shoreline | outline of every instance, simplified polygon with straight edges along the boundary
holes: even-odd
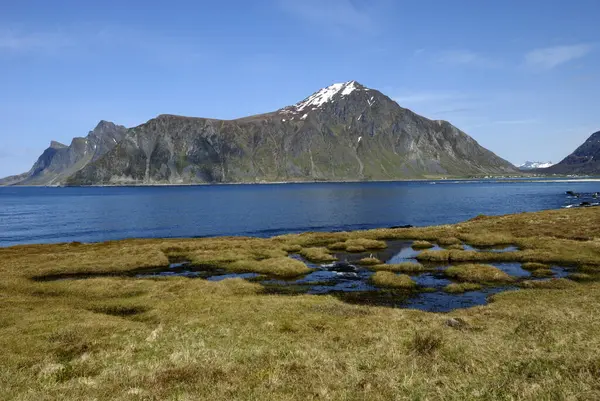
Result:
[[[585,182],[600,182],[600,176],[591,176],[573,177],[569,176],[551,177],[528,177],[492,177],[470,178],[426,178],[378,180],[324,180],[302,181],[266,181],[250,182],[196,183],[167,183],[145,184],[104,184],[80,185],[0,185],[0,188],[114,188],[132,188],[163,187],[194,187],[217,186],[268,185],[320,184],[350,184],[363,183],[367,184],[372,183],[408,183],[412,182],[417,183],[429,182],[440,183],[475,182],[519,183],[523,182],[536,183]]]

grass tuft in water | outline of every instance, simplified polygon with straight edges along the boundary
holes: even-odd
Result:
[[[452,283],[447,285],[444,289],[445,292],[455,294],[467,292],[480,290],[482,288],[481,284],[475,283],[466,282],[464,283]]]
[[[394,264],[380,264],[374,265],[367,267],[371,270],[376,271],[385,271],[407,273],[419,273],[425,271],[425,267],[419,263],[405,262],[402,263]]]
[[[413,242],[412,247],[414,249],[426,249],[433,248],[434,246],[431,242],[423,240],[418,240]]]
[[[453,266],[446,269],[445,274],[449,277],[468,282],[487,283],[493,283],[501,282],[506,283],[514,281],[514,278],[494,266],[481,264],[470,264],[466,265]]]
[[[338,260],[333,256],[332,256],[327,248],[323,247],[311,247],[309,248],[305,248],[300,251],[300,255],[301,255],[308,260],[312,262],[318,263],[327,262],[332,262]]]
[[[383,262],[377,258],[372,256],[364,258],[361,259],[357,262],[359,265],[368,266],[380,265],[384,263]]]
[[[403,274],[398,275],[392,272],[386,271],[378,271],[371,276],[370,281],[375,285],[379,287],[389,288],[404,289],[412,289],[416,288],[416,284],[410,276]]]

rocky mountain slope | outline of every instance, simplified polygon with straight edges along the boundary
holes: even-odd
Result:
[[[225,182],[287,181],[422,178],[432,176],[462,176],[516,173],[515,167],[482,147],[473,139],[447,122],[429,120],[401,107],[387,96],[352,81],[322,89],[299,103],[274,112],[230,121],[162,115],[128,131],[124,139],[103,157],[77,172],[68,182],[74,185],[107,184],[141,184]]]
[[[69,163],[70,168],[50,169],[46,159],[56,160],[58,154],[66,154],[66,150],[57,144],[47,150],[23,182],[32,183],[37,171],[60,170],[52,179],[51,183],[64,182],[70,185],[135,185],[246,182],[356,180],[384,180],[427,177],[501,175],[519,173],[514,166],[482,147],[472,138],[447,122],[430,120],[401,107],[391,99],[378,91],[367,88],[353,81],[324,88],[298,103],[273,112],[235,120],[222,120],[161,115],[139,126],[126,130],[121,138],[113,137],[113,146],[101,148],[105,153],[92,157],[79,157],[77,163]]]
[[[81,137],[74,138],[69,147],[54,140],[38,159],[29,172],[6,178],[0,180],[0,185],[58,185],[63,183],[80,169],[93,162],[115,147],[117,143],[123,139],[127,130],[126,128],[107,121],[101,121],[94,130],[90,132],[85,138]]]
[[[600,130],[590,136],[583,145],[578,148],[571,154],[559,163],[551,167],[544,169],[538,171],[547,174],[572,174],[591,175],[600,174]]]

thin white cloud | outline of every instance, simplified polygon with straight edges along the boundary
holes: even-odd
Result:
[[[439,63],[448,65],[461,66],[495,67],[499,66],[499,62],[482,54],[467,50],[447,50],[438,54],[435,60]]]
[[[0,32],[0,51],[24,52],[33,51],[54,51],[69,46],[73,44],[73,40],[64,34],[57,32],[33,32],[25,33],[12,30],[4,30]]]
[[[357,7],[356,2],[349,0],[304,0],[300,1],[294,0],[278,0],[282,9],[296,17],[322,27],[322,29],[338,28],[345,28],[360,29],[364,31],[371,30],[375,25],[373,20],[366,9]]]
[[[593,50],[593,46],[589,44],[579,44],[575,45],[559,46],[537,49],[533,50],[525,55],[525,61],[527,66],[534,68],[551,69],[570,61],[584,57]]]

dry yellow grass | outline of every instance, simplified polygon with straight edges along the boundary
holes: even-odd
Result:
[[[239,238],[152,240],[133,240],[87,245],[41,245],[0,249],[0,394],[2,400],[266,400],[382,400],[399,399],[447,400],[503,400],[600,399],[598,371],[600,364],[600,283],[593,281],[550,280],[521,282],[523,289],[495,295],[490,305],[440,314],[393,308],[350,305],[330,296],[296,296],[266,295],[264,287],[237,279],[218,282],[180,278],[142,279],[118,276],[145,267],[165,266],[172,257],[193,259],[196,263],[222,267],[241,261],[262,261],[284,257],[290,249],[322,247],[353,238],[428,240],[452,236],[458,238],[496,233],[495,242],[507,236],[521,249],[513,255],[517,261],[552,263],[560,259],[594,277],[600,270],[600,208],[589,208],[495,217],[485,217],[452,226],[374,230],[352,233],[311,233],[266,239]],[[73,277],[108,275],[115,276],[38,282],[31,278]],[[467,322],[467,329],[455,329],[445,323],[452,317]]]
[[[548,269],[549,267],[548,265],[540,263],[530,262],[528,263],[524,263],[522,264],[522,268],[527,270],[532,271],[543,269]]]
[[[426,270],[424,266],[420,263],[404,262],[405,263],[393,264],[380,264],[372,265],[368,267],[370,270],[377,271],[386,271],[406,273],[418,273],[422,272]]]
[[[445,288],[444,286],[444,291],[448,292],[449,293],[464,293],[464,292],[480,290],[482,287],[481,285],[476,283],[465,282],[463,283],[454,283],[448,284]]]
[[[535,270],[531,273],[532,277],[541,278],[548,277],[552,277],[554,274],[552,270],[550,269],[539,269]]]
[[[416,288],[416,284],[411,277],[405,274],[401,274],[399,275],[392,272],[386,271],[378,271],[371,276],[370,281],[375,285],[379,287],[402,289],[407,289],[407,290]]]
[[[309,261],[318,263],[335,261],[337,259],[332,255],[330,254],[328,249],[323,247],[313,247],[309,248],[305,248],[300,251],[300,254]]]
[[[387,245],[385,241],[371,239],[361,238],[355,238],[342,242],[336,242],[331,244],[327,246],[328,249],[338,251],[346,251],[352,253],[361,253],[370,250],[386,249]]]
[[[445,270],[445,274],[449,277],[468,282],[486,283],[499,282],[510,282],[515,280],[511,276],[499,269],[491,265],[473,264],[463,265],[449,267]]]
[[[360,265],[369,266],[371,266],[380,265],[384,263],[380,260],[376,258],[371,256],[372,257],[368,257],[360,259],[357,263]]]
[[[418,241],[414,241],[412,245],[412,248],[417,249],[426,249],[434,247],[434,245],[428,241],[420,240],[416,240]]]
[[[300,261],[286,257],[264,259],[259,261],[251,260],[240,260],[227,265],[228,270],[236,272],[253,272],[263,274],[268,274],[283,277],[295,277],[309,273],[311,270],[305,264]]]

